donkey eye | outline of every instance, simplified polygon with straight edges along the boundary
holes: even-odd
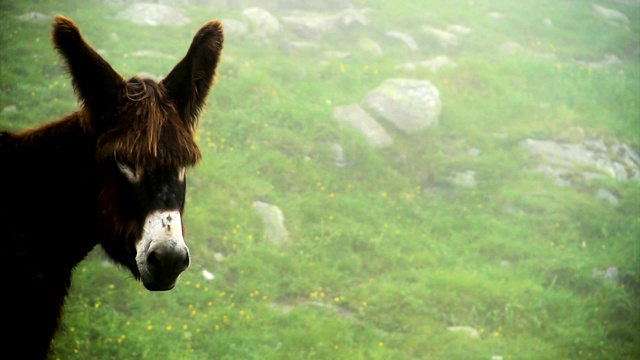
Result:
[[[141,172],[138,168],[130,164],[125,163],[121,161],[116,157],[115,160],[117,166],[120,172],[131,182],[137,182],[140,180]]]

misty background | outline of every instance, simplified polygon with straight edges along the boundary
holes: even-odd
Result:
[[[70,82],[50,44],[50,22],[57,13],[72,18],[99,53],[126,78],[139,74],[160,81],[184,55],[196,30],[210,19],[222,19],[226,40],[217,79],[197,131],[204,161],[188,172],[188,192],[184,221],[193,263],[170,293],[149,293],[125,271],[107,262],[98,248],[76,269],[61,328],[54,342],[52,359],[554,359],[636,359],[640,351],[640,0],[562,0],[342,1],[250,0],[118,1],[1,1],[0,6],[0,128],[17,131],[50,121],[78,108]]]

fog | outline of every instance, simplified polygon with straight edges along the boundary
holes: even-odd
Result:
[[[225,359],[630,359],[640,353],[640,201],[640,0],[556,1],[457,0],[453,1],[281,0],[70,1],[0,1],[0,130],[17,132],[55,120],[80,108],[69,74],[50,43],[51,21],[59,13],[74,20],[91,46],[127,80],[136,75],[159,82],[184,58],[197,31],[211,20],[220,20],[224,28],[224,45],[214,84],[194,132],[203,160],[186,171],[187,185],[183,225],[192,263],[170,292],[148,292],[124,266],[114,265],[99,245],[75,268],[61,323],[51,347],[50,358]],[[49,208],[52,204],[34,204],[34,215]],[[135,163],[126,174],[136,180]]]

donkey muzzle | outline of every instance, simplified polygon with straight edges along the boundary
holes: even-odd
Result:
[[[189,251],[183,239],[181,215],[178,211],[156,211],[147,216],[141,238],[136,245],[136,262],[142,283],[148,290],[157,291],[169,290],[173,288],[180,273],[187,269],[190,263]]]

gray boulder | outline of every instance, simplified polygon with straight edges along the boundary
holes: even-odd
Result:
[[[297,12],[293,14],[281,17],[281,20],[284,25],[299,36],[303,38],[316,40],[322,37],[326,33],[342,27],[346,28],[356,25],[367,25],[370,21],[367,14],[372,10],[366,9],[347,8],[339,12],[331,14],[322,14],[314,12]]]
[[[480,339],[480,334],[478,330],[472,327],[468,326],[450,326],[446,329],[451,332],[464,334],[465,335],[472,339],[476,339],[476,340]]]
[[[343,168],[347,166],[344,149],[343,148],[340,144],[336,143],[328,143],[329,147],[330,147],[334,154],[335,166],[338,168]]]
[[[339,18],[341,23],[345,26],[360,25],[368,25],[371,20],[367,14],[371,13],[373,10],[370,8],[359,8],[352,7],[345,9],[338,13]]]
[[[224,27],[224,34],[225,38],[241,38],[249,34],[249,28],[248,24],[242,21],[234,19],[221,19]]]
[[[252,7],[244,10],[242,13],[249,21],[252,25],[253,31],[256,37],[264,39],[281,31],[282,27],[281,23],[271,13],[264,9],[256,7]]]
[[[176,26],[187,24],[191,21],[185,14],[185,10],[183,9],[166,5],[151,3],[135,3],[128,8],[118,13],[117,17],[140,25],[149,26],[171,25]]]
[[[618,205],[619,201],[618,197],[608,190],[603,188],[599,188],[596,194],[597,197],[611,204],[612,205]]]
[[[592,10],[600,16],[605,20],[612,22],[617,22],[627,24],[629,23],[629,18],[621,12],[601,6],[592,3]]]
[[[266,241],[274,245],[279,246],[287,245],[289,243],[288,232],[284,224],[285,219],[282,210],[277,206],[261,201],[255,201],[253,205],[255,209],[261,217],[264,228],[264,237]]]
[[[454,184],[460,187],[465,188],[476,188],[477,182],[475,177],[476,173],[475,170],[465,170],[467,171],[459,172],[453,174],[452,179]]]
[[[278,0],[278,6],[279,10],[308,10],[319,11],[338,10],[350,7],[352,6],[350,0],[326,0],[320,1],[298,0]]]
[[[4,107],[0,112],[1,113],[7,113],[16,112],[18,109],[19,108],[15,105],[11,105]]]
[[[371,146],[375,148],[384,148],[392,145],[393,141],[384,129],[383,127],[357,104],[351,104],[344,106],[336,107],[333,111],[333,116],[340,121],[351,126],[363,134]]]
[[[601,61],[577,61],[577,63],[585,66],[592,69],[601,69],[619,65],[623,63],[616,55],[612,54],[606,54]]]
[[[278,48],[282,51],[290,55],[310,51],[321,49],[321,47],[318,43],[307,41],[291,41],[288,39],[284,39],[278,44]]]
[[[447,32],[459,35],[467,35],[471,33],[472,31],[471,29],[465,26],[457,24],[451,24],[453,25],[449,25],[446,29]]]
[[[442,69],[449,68],[454,68],[458,65],[446,56],[442,55],[429,60],[424,61],[407,63],[395,66],[395,70],[414,70],[425,67],[434,73]]]
[[[324,53],[324,57],[331,59],[342,59],[347,58],[351,56],[351,53],[342,51],[325,51]]]
[[[630,5],[640,5],[640,0],[612,0],[613,2],[621,4]]]
[[[400,41],[409,49],[413,52],[418,52],[419,48],[414,38],[410,35],[406,33],[397,31],[388,31],[384,34],[387,36],[396,39]]]
[[[555,60],[557,57],[555,53],[549,52],[535,52],[528,49],[516,42],[510,41],[509,42],[505,42],[499,45],[498,48],[499,54],[503,55],[507,55],[524,54],[540,60]]]
[[[379,86],[367,94],[362,101],[363,107],[368,110],[374,115],[391,123],[406,133],[411,133],[422,130],[437,123],[442,107],[439,90],[428,81],[398,78],[392,78],[385,81]]]
[[[282,16],[281,20],[284,26],[288,28],[302,38],[316,40],[322,37],[326,33],[336,28],[339,23],[339,18],[334,15],[329,15],[313,13],[302,13],[304,14],[299,14],[287,16]]]
[[[450,32],[432,27],[428,26],[423,26],[422,29],[424,34],[438,43],[445,48],[452,47],[456,47],[460,45],[460,40],[459,36]]]
[[[551,140],[542,140],[526,139],[519,144],[528,150],[529,154],[537,159],[538,163],[533,169],[543,173],[555,179],[558,185],[571,185],[577,178],[586,181],[598,178],[615,178],[621,180],[629,180],[640,181],[640,156],[625,144],[615,144],[608,146],[600,139],[587,139],[577,143],[564,143]]]

